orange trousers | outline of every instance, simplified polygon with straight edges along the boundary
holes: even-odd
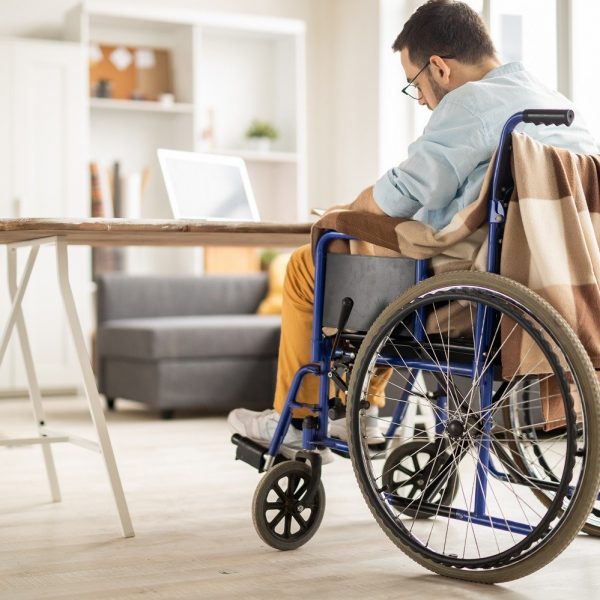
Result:
[[[315,272],[310,245],[305,245],[293,252],[287,267],[283,290],[282,320],[274,408],[278,413],[282,412],[294,375],[300,367],[311,362],[311,347],[315,278]],[[303,378],[296,400],[301,403],[318,404],[320,377],[309,374]],[[379,370],[378,376],[373,378],[369,391],[369,401],[379,406],[384,406],[384,390],[393,369],[385,368]],[[300,411],[295,411],[294,417],[306,416]]]

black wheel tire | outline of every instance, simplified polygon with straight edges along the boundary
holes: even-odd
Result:
[[[391,451],[385,461],[383,468],[382,482],[388,489],[390,493],[396,494],[400,486],[396,476],[402,475],[406,477],[408,473],[400,471],[399,466],[406,457],[413,457],[413,465],[414,471],[410,477],[412,480],[417,474],[418,463],[417,454],[428,454],[427,464],[438,455],[435,445],[427,440],[414,440],[402,444]],[[446,505],[451,503],[458,491],[458,475],[455,471],[450,474],[441,491],[441,503]],[[420,480],[412,484],[412,488],[406,498],[413,499],[411,494],[419,490],[430,477],[427,475],[421,484]],[[407,509],[402,513],[417,519],[429,518],[429,515],[420,515],[418,510]],[[440,469],[434,469],[431,477],[436,476]]]
[[[264,475],[256,489],[253,499],[252,510],[254,527],[262,540],[271,547],[284,551],[297,549],[311,539],[321,524],[325,509],[325,493],[321,480],[319,482],[312,507],[305,507],[298,513],[298,508],[306,494],[312,474],[311,466],[299,461],[286,461],[273,467]],[[271,492],[275,493],[281,506],[277,507],[270,496]],[[283,531],[278,530],[279,526],[283,521]],[[285,489],[279,484],[286,481]],[[279,507],[279,512],[271,516],[270,513],[274,513]]]
[[[590,523],[589,519],[593,518],[594,522],[598,522],[598,518],[600,517],[600,511],[597,509],[593,509],[587,522],[582,528],[582,532],[593,537],[600,537],[600,526]]]
[[[532,475],[531,470],[524,452],[520,447],[520,442],[517,436],[507,436],[507,444],[510,448],[513,459],[517,465],[525,475]],[[586,522],[582,527],[581,531],[593,537],[600,537],[600,525],[597,524],[600,518],[600,510],[597,508],[593,508]],[[509,428],[514,430],[515,426],[512,420],[512,416],[509,404],[503,406],[503,416],[506,424],[511,424]],[[548,507],[552,500],[544,493],[534,488],[532,492],[538,499]]]

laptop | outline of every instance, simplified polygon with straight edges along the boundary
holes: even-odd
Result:
[[[244,160],[238,157],[162,149],[157,149],[158,157],[168,197],[174,218],[213,221],[259,221],[259,215]]]

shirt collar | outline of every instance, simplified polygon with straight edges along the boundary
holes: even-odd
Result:
[[[511,62],[500,66],[493,69],[484,75],[483,80],[508,74],[518,72],[524,70],[524,65],[520,62]]]
[[[480,81],[506,75],[512,73],[520,72],[526,70],[522,62],[512,62],[511,63],[507,63],[493,69],[486,74]],[[458,86],[460,87],[449,92],[443,97],[434,110],[436,110],[445,103],[446,99],[450,97],[463,86]]]

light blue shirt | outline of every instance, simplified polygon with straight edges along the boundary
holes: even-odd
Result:
[[[594,154],[600,151],[599,147],[571,102],[563,95],[545,86],[519,63],[509,63],[492,70],[480,80],[465,84],[445,95],[433,112],[420,138],[408,147],[408,159],[383,175],[374,185],[374,199],[379,206],[388,216],[415,218],[438,229],[448,224],[456,213],[478,197],[492,155],[498,145],[503,125],[512,114],[527,109],[575,109],[575,118],[572,126],[537,126],[530,124],[522,124],[515,128],[544,143],[565,148],[577,153]]]

